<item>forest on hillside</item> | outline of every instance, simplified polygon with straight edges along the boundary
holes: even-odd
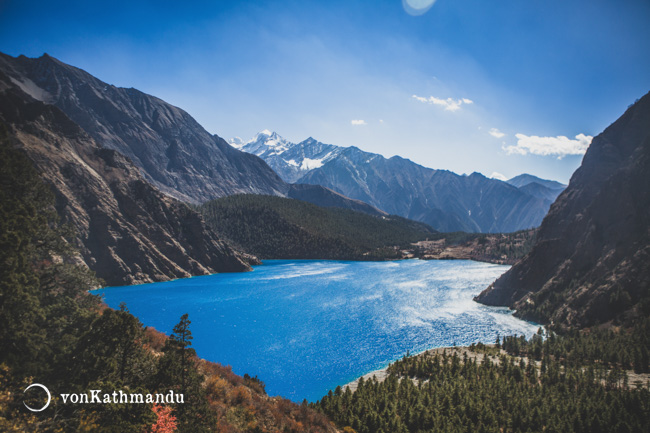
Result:
[[[645,319],[630,330],[583,333],[577,332],[564,336],[551,333],[545,340],[541,332],[529,339],[513,336],[494,346],[472,345],[468,350],[455,348],[412,356],[407,356],[388,367],[389,376],[383,381],[361,379],[355,392],[339,387],[313,405],[331,418],[344,431],[362,433],[467,432],[551,432],[566,433],[647,432],[650,425],[650,381],[648,373],[648,344],[650,320]]]
[[[246,194],[227,197],[207,202],[197,208],[209,226],[222,237],[241,247],[244,251],[262,258],[285,259],[327,259],[374,260],[402,258],[401,248],[407,248],[412,243],[432,237],[437,233],[427,225],[396,216],[374,216],[346,209],[321,207],[298,200],[272,196]]]

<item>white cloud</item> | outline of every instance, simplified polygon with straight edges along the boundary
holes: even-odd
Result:
[[[363,126],[367,125],[366,121],[364,120],[359,119],[357,120],[351,120],[351,125],[359,126]]]
[[[504,175],[498,172],[494,172],[490,175],[490,179],[491,178],[503,181],[505,181],[509,179]]]
[[[546,156],[557,156],[559,160],[568,155],[583,155],[592,141],[593,137],[582,134],[578,134],[574,139],[570,139],[565,136],[549,137],[529,136],[519,133],[515,135],[517,139],[517,145],[502,147],[509,154],[517,154],[521,155],[532,154]]]
[[[472,100],[465,98],[455,100],[451,98],[444,99],[431,96],[429,98],[421,97],[416,95],[412,95],[413,98],[421,102],[441,106],[447,111],[454,112],[461,109],[461,105],[465,104],[466,105],[473,104]]]
[[[499,129],[495,128],[491,128],[489,132],[488,133],[492,136],[496,138],[501,138],[505,136],[506,134],[500,131]]]

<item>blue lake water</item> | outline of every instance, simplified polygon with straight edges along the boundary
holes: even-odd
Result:
[[[434,347],[469,344],[480,341],[493,343],[497,335],[523,334],[530,336],[537,330],[536,325],[514,318],[506,308],[485,307],[471,300],[509,267],[469,261],[427,261],[413,260],[378,262],[268,260],[248,273],[219,274],[145,285],[106,288],[93,292],[104,295],[106,304],[116,309],[122,301],[144,324],[169,334],[183,313],[189,313],[194,347],[200,357],[232,366],[234,373],[256,375],[266,383],[268,395],[280,395],[295,401],[315,401],[331,390],[403,356],[408,350],[415,353]]]

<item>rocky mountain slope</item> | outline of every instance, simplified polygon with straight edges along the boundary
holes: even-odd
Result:
[[[66,64],[46,54],[39,58],[13,57],[0,53],[0,69],[20,88],[35,99],[57,106],[82,128],[102,147],[116,150],[129,158],[140,169],[146,180],[167,194],[185,202],[197,203],[218,197],[239,193],[255,193],[277,195],[286,195],[287,186],[262,160],[253,155],[237,151],[219,137],[209,134],[186,112],[163,101],[132,88],[119,88],[105,83],[82,70]]]
[[[485,177],[477,173],[465,177],[448,171],[429,169],[397,156],[387,159],[380,155],[365,152],[355,147],[346,148],[319,142],[311,138],[296,144],[290,142],[266,129],[245,144],[240,140],[231,140],[231,145],[261,157],[287,182],[321,185],[351,198],[365,202],[385,212],[424,222],[441,231],[494,232],[510,232],[538,226],[559,192],[551,182],[532,177],[520,180],[521,187]]]
[[[119,88],[108,84],[79,69],[59,61],[46,54],[39,58],[13,57],[0,53],[0,69],[13,84],[35,99],[58,107],[87,133],[102,147],[119,151],[137,166],[145,179],[167,195],[188,203],[198,203],[232,194],[251,193],[294,197],[320,205],[354,209],[375,214],[379,212],[371,206],[352,200],[318,186],[293,186],[285,183],[261,158],[235,149],[218,136],[209,134],[186,112],[159,99],[132,88]]]
[[[613,320],[625,320],[638,315],[648,316],[650,312],[650,93],[633,105],[615,122],[593,140],[579,169],[574,173],[568,186],[551,207],[538,232],[536,243],[529,254],[477,297],[477,301],[490,305],[507,305],[517,310],[516,315],[545,323],[573,326],[588,326]]]
[[[362,212],[366,213],[370,215],[378,216],[382,215],[387,216],[388,214],[362,201],[351,199],[328,188],[323,187],[319,185],[301,184],[290,184],[288,187],[287,197],[303,201],[324,207],[334,207]]]
[[[232,249],[205,226],[200,216],[186,205],[161,193],[149,184],[130,160],[115,150],[101,147],[89,135],[58,108],[34,99],[21,89],[25,87],[0,71],[0,122],[8,129],[11,145],[21,148],[33,162],[43,178],[51,185],[56,197],[56,210],[63,220],[76,228],[77,242],[84,262],[111,286],[173,279],[217,272],[250,270],[245,257]]]

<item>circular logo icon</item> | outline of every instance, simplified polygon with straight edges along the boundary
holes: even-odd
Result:
[[[24,402],[23,403],[27,409],[33,412],[40,412],[46,409],[49,405],[51,401],[51,396],[50,392],[47,387],[41,384],[35,383],[27,387],[24,391],[25,392],[34,387],[42,388],[46,393],[48,398],[46,403],[42,408],[38,409],[34,409],[29,406]]]

